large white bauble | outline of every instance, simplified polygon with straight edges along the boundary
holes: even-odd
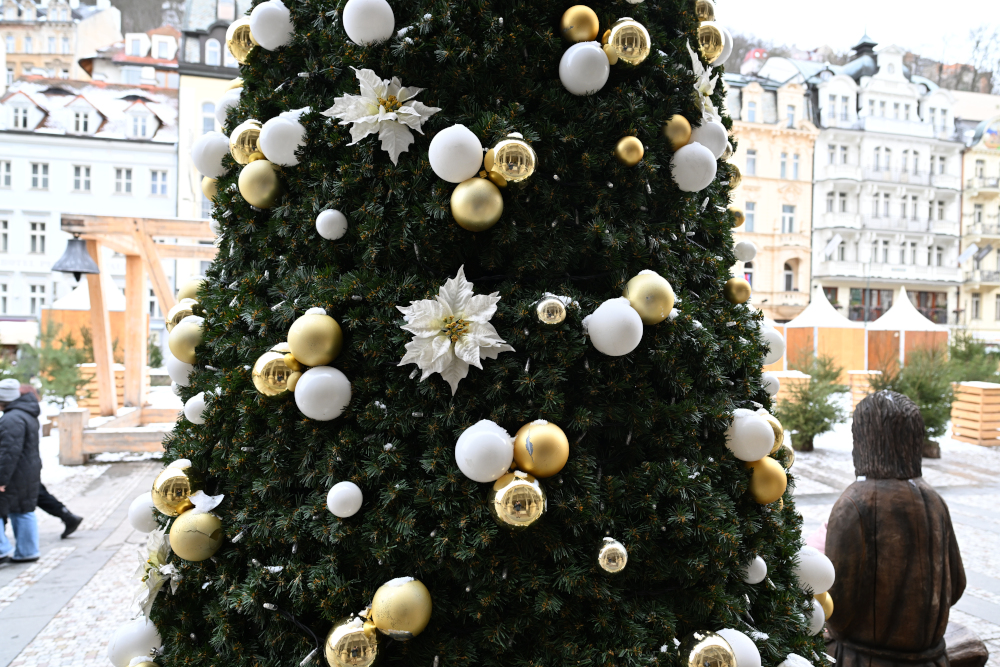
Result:
[[[766,393],[773,398],[780,390],[780,381],[777,375],[772,372],[763,372],[761,378],[761,383]]]
[[[723,36],[724,42],[724,47],[722,52],[716,59],[712,61],[711,66],[718,66],[724,63],[732,53],[734,46],[734,41],[732,35],[726,28],[716,21],[704,22],[718,27]]]
[[[190,381],[190,375],[194,369],[193,365],[184,362],[171,355],[169,355],[165,363],[168,374],[171,380],[182,386],[188,386]]]
[[[328,240],[337,240],[341,238],[346,234],[348,227],[348,219],[343,213],[335,209],[327,209],[318,214],[316,220],[316,229],[320,236]]]
[[[334,485],[328,493],[327,500],[327,504],[329,511],[338,517],[343,518],[352,516],[360,510],[363,502],[363,494],[361,490],[355,483],[348,481],[343,481]]]
[[[300,411],[307,417],[319,421],[328,421],[340,416],[350,401],[352,395],[350,382],[340,370],[326,366],[318,366],[309,369],[302,374],[295,386],[294,393],[295,402]]]
[[[392,8],[386,0],[349,0],[344,7],[342,17],[344,28],[349,38],[361,46],[384,41],[390,38],[394,31],[395,21]]]
[[[484,419],[466,429],[458,439],[455,450],[456,462],[462,473],[474,481],[482,483],[495,481],[508,472],[513,460],[513,437],[504,429],[492,421]]]
[[[108,642],[107,656],[114,667],[127,667],[132,659],[136,657],[149,655],[152,650],[161,648],[162,640],[154,624],[143,616],[141,616],[118,627]]]
[[[761,417],[754,415],[742,417],[735,417],[726,432],[726,446],[738,459],[749,462],[758,461],[769,454],[774,444],[774,432],[770,424]]]
[[[682,147],[675,152],[671,162],[671,174],[674,181],[683,192],[697,192],[704,189],[714,181],[717,173],[717,161],[711,150],[696,142],[692,142]]]
[[[744,569],[744,575],[743,582],[754,585],[763,581],[767,574],[767,566],[765,561],[759,556],[755,556],[754,560]]]
[[[200,392],[187,400],[184,406],[184,413],[186,418],[194,424],[203,425],[205,422],[203,415],[206,408],[204,392]]]
[[[625,296],[604,301],[591,315],[584,319],[587,331],[592,343],[597,350],[609,356],[621,356],[629,353],[637,347],[641,339],[643,331],[643,324],[640,316]]]
[[[305,127],[296,120],[281,115],[270,119],[262,126],[258,141],[258,146],[270,162],[283,166],[294,166],[300,163],[295,151],[305,143]]]
[[[763,362],[765,366],[776,362],[781,359],[785,352],[786,347],[784,338],[776,329],[770,328],[765,328],[760,331],[760,337],[768,346],[768,352],[766,353]]]
[[[752,640],[745,634],[737,630],[731,628],[728,628],[717,631],[717,634],[727,641],[733,649],[736,659],[736,663],[737,667],[761,667],[761,657],[758,649]]]
[[[243,89],[242,87],[237,87],[226,91],[219,100],[216,106],[215,115],[216,119],[221,126],[225,125],[229,109],[238,105]]]
[[[559,77],[565,88],[572,94],[581,96],[593,94],[600,90],[607,82],[610,72],[610,64],[604,51],[597,41],[573,43],[564,53],[559,63]]]
[[[148,533],[158,528],[154,515],[155,509],[150,491],[136,497],[129,506],[128,513],[128,520],[131,526],[136,530],[143,533]]]
[[[478,173],[483,163],[483,147],[478,137],[468,128],[461,124],[456,124],[437,133],[431,141],[428,151],[430,166],[436,175],[447,182],[460,183],[473,177]]]
[[[835,580],[835,570],[831,560],[816,548],[809,546],[803,546],[798,552],[796,565],[794,567],[794,571],[803,589],[814,594],[818,594],[828,591],[832,586]]]
[[[220,132],[212,131],[201,135],[195,142],[191,150],[191,158],[196,168],[202,175],[212,178],[218,178],[224,175],[226,170],[222,163],[222,159],[229,154],[229,138]]]
[[[289,11],[281,0],[269,0],[258,5],[251,13],[249,22],[251,33],[255,41],[263,48],[269,50],[274,50],[289,43],[294,33],[294,27],[292,23]]]
[[[709,149],[715,158],[720,158],[724,153],[728,144],[728,134],[724,125],[719,121],[709,121],[705,120],[700,126],[693,128],[691,135],[691,141],[696,142]]]
[[[808,627],[808,634],[815,635],[822,631],[826,620],[824,611],[820,602],[815,599],[811,599],[811,610],[807,612],[805,616]]]
[[[740,241],[735,245],[734,250],[735,257],[738,261],[747,262],[752,261],[755,257],[757,253],[757,248],[753,242],[749,241]]]

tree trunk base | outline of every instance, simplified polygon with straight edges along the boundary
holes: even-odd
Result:
[[[924,441],[923,450],[923,458],[941,459],[941,455],[940,444],[935,441],[928,439]]]
[[[793,447],[796,451],[805,452],[810,452],[814,451],[814,438],[803,438],[795,441]]]

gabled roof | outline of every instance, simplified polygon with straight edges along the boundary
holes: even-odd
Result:
[[[842,315],[831,305],[826,297],[821,285],[817,285],[813,292],[809,305],[796,317],[784,325],[788,328],[864,328],[864,323],[852,321]]]
[[[868,326],[868,330],[885,331],[947,331],[946,327],[934,323],[919,312],[908,298],[905,287],[901,287],[889,310]]]

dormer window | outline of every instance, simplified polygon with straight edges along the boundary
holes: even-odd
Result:
[[[895,70],[895,68],[893,64],[888,64],[887,69],[888,74],[894,74]]]
[[[136,138],[146,138],[148,129],[148,117],[144,114],[137,114],[132,116],[132,136]]]
[[[156,57],[159,59],[167,59],[169,51],[169,44],[164,40],[159,40],[157,43],[157,53]]]
[[[14,107],[12,111],[13,115],[13,129],[28,129],[28,109],[24,107]]]
[[[142,55],[142,47],[141,40],[137,38],[129,40],[129,44],[128,55],[132,56],[141,57]]]
[[[89,112],[74,112],[74,131],[78,133],[89,133]]]
[[[216,38],[211,38],[206,41],[205,50],[205,64],[211,66],[219,66],[221,62],[221,48],[220,43]]]

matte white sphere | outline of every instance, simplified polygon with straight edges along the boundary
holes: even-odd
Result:
[[[254,39],[263,49],[274,50],[291,42],[294,30],[289,11],[281,0],[270,0],[260,4],[251,11],[249,25]]]
[[[363,494],[361,490],[355,483],[348,481],[343,481],[334,485],[328,493],[327,500],[327,504],[329,511],[338,517],[343,518],[352,516],[360,510],[363,502]]]
[[[822,631],[826,620],[824,611],[820,602],[814,598],[811,602],[811,610],[807,612],[805,616],[808,627],[808,634],[815,635]]]
[[[128,519],[131,526],[136,530],[143,533],[148,533],[158,528],[154,513],[156,511],[150,491],[136,497],[129,506],[128,513]]]
[[[675,152],[671,162],[671,174],[674,181],[683,192],[697,192],[704,189],[714,181],[717,173],[717,161],[711,150],[696,142],[692,142],[682,147]]]
[[[204,392],[200,392],[187,400],[184,406],[184,413],[186,418],[194,424],[200,425],[205,423],[203,415],[206,407],[205,400],[205,396]]]
[[[745,634],[737,630],[730,628],[726,628],[716,632],[729,643],[735,654],[737,667],[761,667],[761,657],[758,649],[752,640]]]
[[[175,382],[171,382],[171,389],[174,394],[179,397],[181,396],[181,392],[182,386]]]
[[[212,178],[218,178],[224,175],[226,170],[222,163],[222,159],[229,154],[229,138],[220,132],[212,131],[201,135],[195,142],[191,150],[191,158],[196,168],[202,175]]]
[[[229,109],[238,105],[243,89],[242,87],[237,87],[226,91],[219,100],[216,106],[215,117],[220,125],[224,126],[226,122]]]
[[[456,462],[462,473],[474,481],[482,483],[495,481],[508,472],[513,460],[513,437],[504,429],[492,421],[484,419],[466,429],[458,439],[455,450]]]
[[[734,41],[730,32],[722,25],[715,21],[711,22],[702,22],[705,23],[709,23],[718,27],[723,36],[724,42],[724,47],[722,52],[716,59],[711,62],[712,67],[721,65],[729,58],[733,51],[734,45]]]
[[[217,220],[213,218],[209,220],[209,224],[210,228],[214,235],[218,236],[221,232],[221,228]]]
[[[343,10],[343,24],[349,38],[358,45],[365,45],[385,41],[391,37],[394,31],[395,21],[392,8],[386,0],[348,0]]]
[[[753,260],[757,253],[757,248],[753,242],[749,241],[739,241],[734,248],[734,253],[737,260],[743,262],[748,262]]]
[[[767,394],[772,397],[776,396],[780,389],[780,381],[777,375],[772,372],[762,372],[761,382],[764,389]]]
[[[831,588],[835,580],[835,570],[831,560],[816,548],[809,546],[803,546],[798,552],[796,565],[794,567],[794,571],[802,588],[814,594],[826,592]]]
[[[785,353],[785,340],[781,334],[776,330],[772,328],[765,328],[760,331],[760,338],[768,345],[768,351],[765,355],[763,362],[766,365],[774,363],[781,359]]]
[[[431,141],[428,151],[429,162],[433,171],[439,178],[452,183],[460,183],[475,176],[479,171],[483,163],[483,147],[478,137],[467,126],[456,124],[437,133]]]
[[[316,229],[320,236],[328,240],[337,240],[343,237],[346,233],[348,229],[348,219],[343,213],[335,209],[327,209],[318,214],[316,220]]]
[[[305,143],[305,128],[299,121],[279,116],[270,119],[262,126],[258,141],[258,146],[270,162],[283,166],[294,166],[300,163],[294,152]]]
[[[758,461],[769,454],[774,444],[774,431],[767,421],[757,415],[752,415],[744,417],[735,417],[726,432],[726,446],[738,459],[749,462]]]
[[[763,581],[767,574],[767,566],[765,561],[759,556],[755,556],[754,560],[744,569],[744,575],[743,582],[754,585]]]
[[[320,421],[328,421],[340,416],[350,401],[352,395],[350,382],[340,370],[325,365],[307,369],[299,379],[294,390],[295,404],[306,417]]]
[[[728,133],[724,125],[719,121],[704,121],[700,126],[693,128],[691,135],[691,141],[696,142],[709,149],[716,159],[721,157],[724,153],[728,145]]]
[[[599,91],[607,82],[610,72],[610,64],[604,51],[597,41],[573,43],[564,53],[559,63],[559,77],[565,88],[572,94],[581,96],[590,95]]]
[[[132,659],[136,657],[149,655],[152,650],[161,648],[162,640],[154,624],[147,620],[144,615],[120,625],[108,642],[107,656],[114,667],[127,667]]]
[[[643,331],[643,324],[640,316],[625,296],[604,301],[585,321],[587,331],[592,343],[597,350],[609,356],[621,356],[632,352],[639,344]]]
[[[190,382],[190,375],[194,369],[193,365],[184,362],[171,355],[167,357],[165,364],[168,374],[172,381],[182,386],[188,386]]]

